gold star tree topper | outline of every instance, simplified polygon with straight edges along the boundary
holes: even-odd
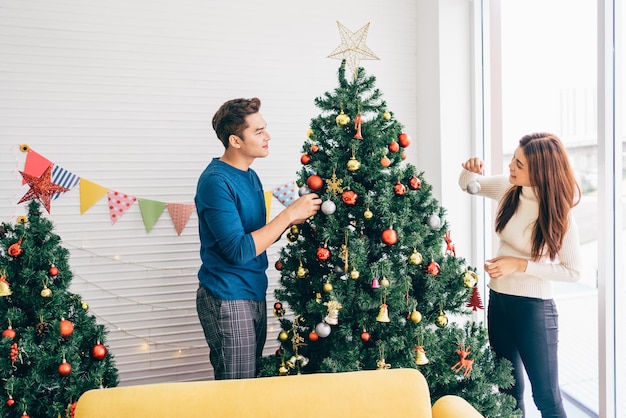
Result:
[[[368,60],[379,60],[379,57],[376,56],[365,43],[369,28],[369,22],[356,32],[352,32],[338,21],[337,24],[341,39],[341,44],[327,57],[337,59],[345,59],[348,66],[352,71],[355,80],[357,76],[359,65],[361,59]]]

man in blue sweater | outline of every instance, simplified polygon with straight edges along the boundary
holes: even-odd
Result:
[[[266,251],[290,225],[302,223],[319,210],[322,200],[314,193],[303,195],[266,224],[266,209],[263,188],[258,176],[250,167],[254,160],[268,156],[270,138],[266,122],[259,111],[261,102],[258,98],[246,99],[227,100],[213,116],[213,128],[226,149],[220,158],[214,158],[200,176],[197,186],[195,202],[199,219],[200,253],[202,263],[198,276],[200,282],[196,302],[198,315],[210,350],[210,361],[213,366],[216,380],[250,378],[256,376],[256,359],[261,357],[266,338],[267,326],[266,291],[268,284],[266,273],[268,262]]]

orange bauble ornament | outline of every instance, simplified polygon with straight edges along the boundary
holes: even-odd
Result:
[[[69,363],[64,359],[62,363],[58,366],[58,373],[63,376],[67,376],[71,373],[72,369],[72,367],[70,363]]]
[[[97,360],[102,360],[106,357],[107,353],[107,348],[102,344],[99,343],[92,347],[91,354],[92,357]]]
[[[319,335],[317,334],[315,330],[312,330],[309,334],[308,336],[310,341],[317,341],[319,339]]]
[[[408,147],[410,145],[411,141],[409,135],[403,132],[399,134],[398,139],[399,144],[404,148]]]
[[[318,175],[314,174],[314,175],[309,176],[307,180],[307,185],[311,190],[315,191],[320,190],[323,186],[323,179]]]
[[[392,228],[391,228],[384,230],[381,235],[381,238],[384,243],[388,245],[394,245],[397,241],[397,235],[396,231]]]
[[[2,338],[8,338],[12,339],[16,336],[16,332],[9,324],[9,327],[2,332]]]
[[[63,337],[67,337],[71,336],[74,330],[74,324],[70,321],[65,319],[61,319],[59,327],[60,331],[60,335]]]
[[[383,167],[389,167],[391,164],[391,160],[387,157],[385,156],[381,158],[380,163]]]
[[[392,141],[388,146],[389,151],[394,153],[399,151],[400,147],[398,143],[394,141]]]
[[[311,160],[311,157],[307,154],[303,154],[300,159],[301,163],[304,165],[309,164]]]

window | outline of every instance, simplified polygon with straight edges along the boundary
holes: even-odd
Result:
[[[613,198],[626,200],[626,172],[622,170],[622,143],[626,140],[619,124],[626,118],[622,97],[626,97],[626,91],[621,84],[620,62],[610,69],[618,87],[609,92],[617,97],[615,101],[598,92],[598,87],[604,76],[598,69],[598,56],[602,57],[602,50],[598,48],[598,35],[606,29],[603,20],[598,20],[598,4],[608,6],[610,16],[620,1],[564,0],[492,0],[484,4],[490,18],[489,47],[491,80],[502,80],[490,88],[491,110],[486,118],[490,127],[491,154],[486,157],[494,168],[501,161],[502,172],[508,172],[507,165],[519,139],[525,134],[538,131],[554,133],[564,141],[583,192],[583,200],[574,212],[580,232],[585,267],[582,280],[574,284],[554,283],[555,299],[560,313],[560,375],[561,389],[569,404],[584,416],[597,416],[604,411],[615,411],[616,416],[625,416],[626,402],[622,396],[607,395],[606,391],[615,394],[616,387],[623,389],[626,385],[626,371],[615,355],[614,346],[622,353],[625,347],[623,330],[626,326],[622,305],[626,298],[622,277],[621,260],[626,259],[626,246],[621,241],[626,234],[602,230],[605,224],[597,214],[607,213],[615,219],[615,230],[626,224],[625,214],[610,210],[621,210],[622,204],[612,205]],[[618,161],[612,173],[611,182],[603,193],[602,182],[607,169],[598,166],[609,148],[610,160]],[[605,268],[606,259],[602,251],[614,251],[610,258],[617,268]],[[625,21],[624,10],[617,7],[615,28]],[[604,293],[615,297],[613,307],[604,304],[603,288],[609,289]],[[618,50],[624,56],[624,34],[617,33]],[[613,407],[605,404],[616,399],[622,403]],[[614,358],[609,360],[604,356],[607,352]],[[612,317],[604,318],[602,314],[608,312]],[[618,242],[613,246],[613,234]],[[526,404],[534,408],[532,401]]]

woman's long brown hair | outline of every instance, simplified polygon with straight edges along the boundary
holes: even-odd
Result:
[[[579,203],[581,196],[581,188],[576,180],[565,149],[559,138],[554,135],[546,133],[533,133],[520,138],[519,144],[523,151],[528,163],[530,184],[535,188],[539,204],[539,211],[537,220],[534,227],[532,237],[531,256],[533,260],[538,260],[543,255],[549,255],[550,259],[554,260],[562,246],[563,240],[568,228],[568,218],[570,209]],[[496,232],[501,232],[516,211],[519,203],[519,197],[522,191],[522,185],[510,189],[505,195],[499,207],[496,222]]]

